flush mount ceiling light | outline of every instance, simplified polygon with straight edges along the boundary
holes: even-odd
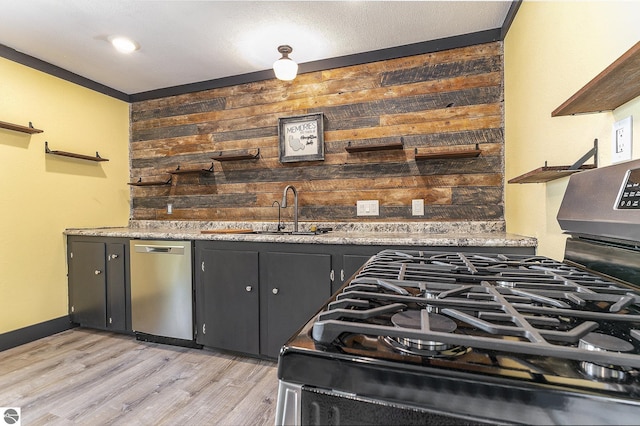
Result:
[[[122,53],[128,54],[133,52],[139,49],[139,45],[135,42],[128,38],[120,36],[115,36],[108,38],[111,43],[115,49]]]
[[[297,63],[292,60],[288,56],[292,51],[291,47],[287,45],[282,45],[278,47],[278,51],[282,54],[282,57],[275,62],[274,61],[273,67],[276,77],[281,80],[288,81],[295,79],[297,73],[298,67]]]

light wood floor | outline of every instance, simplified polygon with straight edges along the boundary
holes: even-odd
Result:
[[[184,348],[137,341],[134,337],[83,329],[73,329],[0,353],[0,406],[22,408],[22,425],[163,425],[273,425],[277,398],[276,362],[242,357],[226,353]]]

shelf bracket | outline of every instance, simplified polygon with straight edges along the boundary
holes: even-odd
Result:
[[[573,164],[568,170],[578,170],[589,158],[594,157],[594,164],[597,169],[598,140],[597,137],[594,141],[594,147],[590,150]]]
[[[136,182],[132,183],[128,183],[128,185],[135,186],[161,186],[168,185],[172,183],[172,177],[171,175],[167,181],[151,181],[143,182],[141,176]]]

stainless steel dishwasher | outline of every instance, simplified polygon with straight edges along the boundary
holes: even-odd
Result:
[[[131,302],[132,327],[138,339],[185,346],[195,346],[194,337],[193,291],[192,276],[192,243],[188,241],[168,241],[130,240]]]

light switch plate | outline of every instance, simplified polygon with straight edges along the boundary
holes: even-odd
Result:
[[[424,199],[413,199],[412,202],[412,215],[415,216],[423,216],[424,214]]]
[[[632,147],[633,143],[632,132],[632,117],[630,116],[613,124],[612,145],[612,163],[617,163],[631,160],[632,156]]]
[[[379,216],[379,204],[378,200],[357,200],[357,216]]]

